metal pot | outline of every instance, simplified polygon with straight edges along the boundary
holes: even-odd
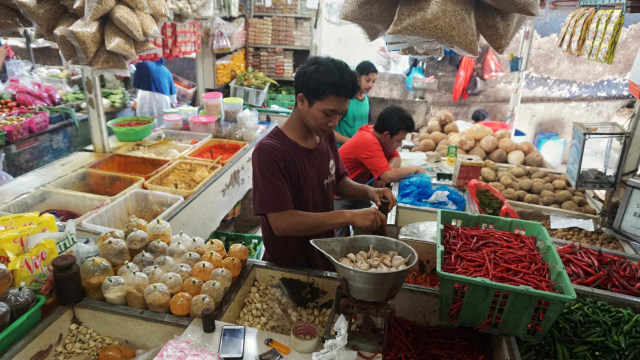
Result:
[[[311,240],[311,244],[331,260],[335,266],[338,274],[341,278],[341,283],[347,295],[356,299],[373,302],[385,302],[394,298],[402,286],[409,270],[417,263],[418,256],[415,250],[408,245],[398,240],[387,237],[368,235],[344,237]],[[350,253],[356,253],[360,251],[368,251],[370,246],[381,253],[386,253],[390,251],[395,251],[405,258],[410,258],[406,269],[386,272],[370,272],[351,268],[340,263],[339,259]]]

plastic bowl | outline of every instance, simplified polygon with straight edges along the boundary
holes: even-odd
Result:
[[[141,140],[148,136],[152,133],[156,121],[154,118],[146,117],[135,117],[129,117],[117,118],[107,122],[107,126],[111,129],[118,140],[125,142],[132,142]],[[144,125],[131,127],[119,127],[115,125],[117,124],[130,122],[134,120],[146,122],[148,123]]]
[[[512,129],[510,125],[506,123],[497,121],[484,121],[479,123],[481,124],[492,129],[494,133],[498,131],[499,130],[507,130]]]

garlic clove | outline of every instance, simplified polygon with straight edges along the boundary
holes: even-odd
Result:
[[[358,254],[359,255],[365,260],[369,259],[368,258],[368,256],[366,252],[362,251],[358,252]]]
[[[348,258],[352,261],[355,262],[356,260],[357,262],[356,257],[353,253],[349,253],[345,256]]]

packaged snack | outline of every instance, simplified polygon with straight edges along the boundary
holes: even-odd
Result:
[[[225,290],[221,283],[215,280],[209,280],[203,284],[201,289],[201,293],[209,296],[213,299],[215,304],[218,305],[220,304],[225,294]]]
[[[160,280],[164,272],[158,265],[152,265],[154,266],[149,266],[143,269],[143,273],[147,276],[150,282],[153,283],[160,282]]]
[[[576,15],[582,11],[582,8],[578,8],[569,14],[562,26],[558,39],[558,47],[562,47],[563,42],[565,37],[568,32],[569,34],[569,27],[573,19]]]
[[[28,252],[18,256],[10,263],[8,268],[13,272],[14,282],[16,286],[23,283],[29,288],[38,293],[43,292],[49,292],[52,290],[47,282],[48,274],[46,270],[50,265],[52,260],[58,256],[55,241],[51,240],[45,240],[38,244]]]
[[[201,294],[193,297],[191,304],[190,315],[193,317],[202,317],[202,312],[205,308],[209,308],[215,311],[215,304],[212,298],[207,295]]]
[[[32,219],[28,225],[19,227],[14,229],[6,230],[0,232],[0,249],[6,250],[14,255],[18,255],[22,254],[28,250],[28,237],[41,233],[53,233],[57,232],[57,226],[55,222],[55,217],[49,214],[43,214],[42,216]],[[15,221],[12,225],[16,225]],[[31,224],[32,220],[35,223]]]
[[[166,284],[160,283],[153,283],[155,284],[148,285],[145,290],[145,300],[150,311],[165,313],[169,312],[171,296],[168,288]]]
[[[163,256],[156,259],[155,258],[154,265],[155,265],[159,266],[162,270],[164,272],[172,272],[175,270],[176,266],[176,261],[171,257],[167,256]]]
[[[582,17],[575,25],[573,36],[570,43],[569,52],[575,55],[579,55],[585,40],[587,30],[592,21],[593,17],[595,16],[596,10],[591,8],[586,11]]]
[[[147,231],[149,235],[149,240],[152,241],[159,240],[167,244],[167,245],[171,244],[171,238],[172,232],[170,224],[167,222],[158,218],[158,219],[152,221],[148,226]]]
[[[178,274],[174,272],[169,272],[162,275],[160,279],[160,282],[167,286],[168,289],[171,296],[181,291],[183,283],[182,277]]]
[[[199,237],[192,237],[190,240],[185,243],[185,245],[188,251],[195,252],[201,255],[204,253],[205,244],[203,239]]]
[[[127,245],[125,241],[118,239],[111,238],[100,247],[99,248],[99,255],[103,258],[110,262],[115,271],[117,271],[126,261],[130,261],[131,259]]]
[[[147,304],[146,303],[144,294],[146,288],[149,284],[149,280],[148,276],[144,273],[140,272],[135,272],[132,276],[127,282],[127,291],[126,295],[127,299],[127,305],[131,307],[142,309],[146,309]]]
[[[613,52],[617,43],[619,37],[620,29],[624,21],[624,14],[622,14],[621,10],[613,10],[612,14],[610,18],[603,36],[602,42],[598,51],[596,61],[600,62],[611,63],[613,56]]]
[[[231,285],[232,281],[232,275],[231,271],[225,268],[218,268],[213,270],[211,274],[211,280],[213,280],[217,281],[223,286],[225,293],[228,291]]]
[[[1,332],[10,324],[11,316],[11,311],[10,306],[3,302],[0,302],[0,332]]]
[[[168,245],[162,241],[160,240],[154,240],[156,241],[151,241],[147,247],[147,252],[153,256],[155,258],[167,255],[168,251]]]
[[[135,216],[132,216],[127,222],[125,225],[124,229],[124,233],[125,237],[127,236],[132,232],[136,230],[141,230],[146,231],[148,226],[147,222],[143,219],[139,218]]]
[[[26,287],[24,283],[20,283],[17,287],[10,289],[1,296],[0,297],[0,301],[6,303],[10,307],[11,313],[11,322],[16,320],[28,311],[35,302],[36,298],[35,292]]]
[[[130,233],[127,237],[127,245],[131,257],[134,257],[144,250],[149,242],[149,238],[146,232],[142,230],[137,230]]]
[[[563,38],[562,43],[560,47],[563,51],[567,52],[571,43],[572,38],[576,35],[574,32],[576,23],[582,18],[588,9],[586,8],[581,8],[572,18],[567,29],[567,31]]]
[[[596,60],[606,30],[609,22],[613,13],[613,10],[605,10],[603,15],[601,17],[598,26],[595,38],[594,39],[594,44],[590,55],[589,56],[589,60]]]
[[[0,247],[0,265],[4,265],[5,266],[9,264],[15,257],[15,255],[11,252],[5,249],[1,249]]]
[[[190,265],[186,264],[178,264],[178,265],[175,272],[179,275],[180,275],[183,281],[192,276],[192,268]]]
[[[7,291],[11,286],[13,282],[13,277],[11,272],[7,267],[6,265],[2,264],[0,264],[0,295]]]
[[[16,229],[24,226],[35,225],[38,220],[39,216],[39,212],[33,212],[31,213],[26,213],[9,215],[0,217],[0,231]]]
[[[597,11],[588,28],[585,38],[585,42],[580,52],[580,56],[588,59],[594,46],[594,42],[599,25],[602,18],[606,11],[601,10]]]
[[[194,252],[186,252],[182,257],[180,262],[184,264],[186,264],[192,267],[198,262],[201,261],[201,257],[198,253]]]
[[[153,264],[155,259],[154,259],[153,255],[148,252],[144,251],[142,251],[134,257],[133,262],[140,270],[144,270],[146,267],[154,265]]]
[[[107,302],[114,304],[125,305],[127,304],[126,291],[127,290],[125,281],[123,277],[119,276],[110,276],[105,279],[102,285],[102,289],[103,295]]]
[[[87,296],[99,300],[105,300],[102,291],[102,284],[106,279],[108,277],[114,275],[113,269],[110,263],[105,259],[101,257],[91,257],[84,261],[80,270],[81,274],[82,284],[87,292]]]
[[[172,243],[168,248],[167,252],[167,256],[171,257],[177,260],[180,260],[184,254],[188,252],[187,248],[183,242],[179,241],[178,242]]]

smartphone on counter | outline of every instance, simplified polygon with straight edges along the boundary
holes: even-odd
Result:
[[[245,327],[238,325],[226,325],[222,327],[219,350],[220,357],[224,359],[242,359],[244,354]]]

